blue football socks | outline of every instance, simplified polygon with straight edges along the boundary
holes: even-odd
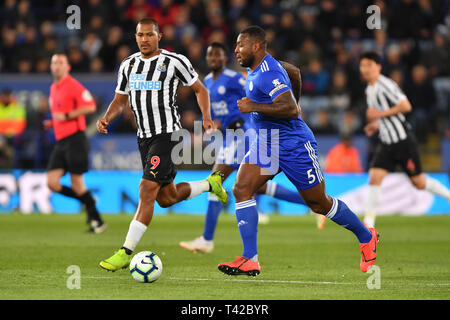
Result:
[[[339,225],[353,232],[358,239],[360,243],[367,243],[371,240],[372,236],[371,232],[365,227],[357,216],[349,209],[345,203],[340,200],[333,198],[333,205],[326,217],[330,219]]]
[[[243,256],[250,259],[257,255],[257,242],[258,220],[258,213],[256,207],[256,202],[254,199],[237,203],[236,204],[236,217],[241,237],[243,244]]]
[[[213,195],[209,195],[209,199],[207,211],[205,219],[204,229],[203,236],[205,240],[213,240],[216,227],[219,215],[223,207],[222,203],[220,203],[218,199]]]
[[[279,199],[294,203],[301,204],[305,205],[305,203],[297,190],[290,190],[275,182],[268,181],[266,187],[266,195]]]

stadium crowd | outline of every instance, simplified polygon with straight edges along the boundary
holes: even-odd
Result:
[[[316,134],[348,134],[363,133],[365,105],[364,86],[359,77],[358,56],[364,50],[375,50],[383,56],[383,73],[394,79],[406,93],[415,108],[409,118],[417,135],[423,142],[429,133],[450,137],[450,97],[437,93],[435,79],[446,79],[447,87],[450,80],[450,0],[395,0],[391,1],[329,0],[204,0],[115,0],[111,1],[91,0],[78,1],[56,0],[0,0],[0,24],[1,30],[0,53],[0,76],[5,73],[32,74],[48,74],[51,55],[58,50],[66,50],[73,73],[98,74],[116,72],[122,60],[138,50],[134,38],[136,21],[146,16],[155,18],[159,23],[163,36],[160,47],[186,55],[203,78],[208,72],[204,53],[209,43],[222,41],[229,49],[230,67],[243,71],[233,58],[234,43],[239,31],[250,24],[260,25],[266,30],[269,52],[278,59],[289,61],[300,67],[303,79],[301,103],[306,120]],[[179,88],[178,98],[184,124],[187,128],[199,114],[193,93],[187,88]],[[81,30],[71,30],[66,27],[67,7],[74,4],[81,8]],[[365,11],[369,5],[379,6],[381,15],[381,29],[370,30],[366,24],[369,14]],[[107,105],[101,105],[98,111],[103,112]]]

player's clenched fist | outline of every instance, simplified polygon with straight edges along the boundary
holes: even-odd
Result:
[[[237,105],[239,109],[242,113],[249,113],[253,111],[252,109],[253,101],[251,101],[251,99],[247,97],[245,97],[237,101]]]
[[[106,129],[109,123],[105,118],[102,118],[98,120],[96,124],[97,125],[97,129],[99,133],[106,134],[108,133],[108,130]]]

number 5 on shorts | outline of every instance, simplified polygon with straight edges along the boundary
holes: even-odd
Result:
[[[309,169],[307,172],[308,180],[309,184],[313,184],[315,182],[316,178],[316,177],[313,173],[312,175],[312,170],[314,169]]]

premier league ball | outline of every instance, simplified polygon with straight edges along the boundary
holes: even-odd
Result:
[[[159,257],[154,253],[150,251],[143,251],[136,254],[132,259],[129,268],[130,272],[132,276],[136,281],[141,282],[148,283],[156,281],[161,275],[163,266],[161,261]]]

